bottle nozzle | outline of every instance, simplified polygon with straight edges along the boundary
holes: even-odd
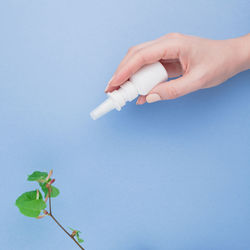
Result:
[[[102,104],[101,104],[90,113],[91,118],[94,120],[98,119],[99,118],[110,111],[114,109],[115,109],[115,107],[114,103],[111,98],[106,99]]]
[[[125,105],[127,101],[131,102],[133,100],[139,95],[144,95],[148,94],[151,89],[159,83],[167,80],[168,75],[164,67],[160,62],[158,62],[148,65],[146,65],[143,67],[133,75],[132,75],[128,81],[121,85],[119,89],[107,94],[110,97],[100,105],[94,110],[90,113],[91,117],[95,120],[102,116],[108,112],[114,109],[120,110]]]

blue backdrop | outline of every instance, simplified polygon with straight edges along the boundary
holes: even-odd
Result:
[[[87,250],[225,250],[250,250],[250,154],[250,71],[243,72],[216,88],[200,91],[178,99],[149,105],[137,106],[133,103],[129,104],[120,112],[114,111],[97,121],[92,121],[88,113],[105,98],[104,87],[130,46],[159,37],[170,32],[179,32],[217,39],[225,39],[249,33],[250,11],[250,2],[246,0],[180,1],[153,0],[147,1],[47,0],[1,0],[0,5],[0,159],[1,172],[0,191],[1,198],[0,215],[0,249],[16,250],[69,249],[78,249],[49,218],[40,220],[24,217],[14,205],[15,199],[24,191],[34,189],[34,184],[25,181],[27,175],[36,169],[46,171],[52,168],[62,194],[53,202],[55,215],[64,225],[79,228],[85,241],[84,246]]]

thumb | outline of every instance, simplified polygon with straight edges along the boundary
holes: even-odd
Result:
[[[174,99],[199,89],[197,81],[194,81],[193,77],[190,75],[186,75],[176,79],[172,80],[168,82],[163,82],[154,87],[149,93],[146,97],[146,101],[149,103],[156,102],[156,101]]]

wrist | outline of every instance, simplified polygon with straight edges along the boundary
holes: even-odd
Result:
[[[238,73],[242,71],[250,69],[250,33],[246,35],[238,38],[232,39],[231,39],[234,56],[236,63],[236,69],[235,69],[237,72]]]

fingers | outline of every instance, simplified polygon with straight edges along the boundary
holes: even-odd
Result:
[[[135,53],[141,49],[146,47],[152,44],[155,41],[150,41],[148,42],[147,42],[134,46],[129,49],[127,53],[123,59],[120,63],[116,71],[117,73],[126,63]]]
[[[200,85],[198,80],[194,80],[196,79],[190,74],[184,76],[174,80],[172,80],[168,82],[161,83],[154,87],[146,97],[146,101],[149,103],[152,103],[157,101],[164,100],[174,99],[192,92],[198,90]]]
[[[141,105],[147,102],[150,103],[156,102],[161,100],[165,100],[174,99],[192,92],[195,91],[200,88],[199,81],[197,80],[190,74],[174,80],[172,80],[168,82],[164,82],[159,84],[154,88],[153,88],[147,96],[139,96],[136,103],[137,105]]]
[[[178,43],[174,43],[174,40],[165,41],[159,40],[154,41],[154,42],[147,44],[147,46],[141,48],[133,52],[130,52],[130,55],[127,56],[125,60],[115,73],[108,86],[105,92],[110,92],[130,78],[130,76],[143,66],[147,64],[153,63],[162,59],[174,59],[178,58],[179,50]]]
[[[167,71],[168,73],[168,77],[171,78],[175,78],[183,74],[183,69],[181,64],[179,60],[175,60],[175,59],[173,60],[160,60],[160,61]]]
[[[143,48],[145,48],[154,43],[158,41],[162,41],[165,37],[166,36],[163,36],[159,38],[151,41],[145,42],[141,44],[131,47],[128,51],[126,55],[120,63],[116,71],[116,72],[120,72],[119,71],[133,55],[137,52]]]
[[[137,105],[141,105],[145,103],[146,101],[146,96],[139,96],[136,103]]]
[[[135,53],[141,49],[146,47],[154,42],[155,41],[150,41],[148,42],[147,42],[134,46],[129,49],[127,53],[123,59],[120,63],[114,74],[115,76],[120,70],[128,61]],[[116,89],[115,87],[109,88],[110,84],[113,81],[114,75],[109,82],[105,90],[105,92],[110,92]]]

